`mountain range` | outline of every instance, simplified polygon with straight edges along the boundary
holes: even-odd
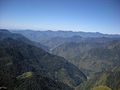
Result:
[[[120,66],[119,65],[120,59],[119,45],[120,47],[120,35],[104,34],[96,32],[95,33],[87,32],[81,32],[63,31],[38,31],[24,30],[19,31],[15,30],[17,31],[11,31],[14,32],[19,33],[34,41],[37,40],[37,42],[38,42],[47,47],[48,51],[49,52],[55,55],[57,55],[63,57],[70,62],[75,65],[80,69],[89,77],[91,73],[100,72],[104,70],[109,70],[115,66],[116,65]],[[43,37],[42,41],[41,38],[41,37]],[[36,38],[35,36],[36,34]],[[95,67],[97,68],[94,68]]]
[[[41,48],[36,46],[34,43],[23,36],[18,34],[14,34],[6,30],[0,30],[0,86],[8,88],[8,90],[71,90],[73,87],[78,85],[88,78],[74,65],[70,63],[62,57],[56,56],[51,54],[47,52]]]
[[[108,34],[104,34],[97,32],[93,33],[89,32],[83,32],[61,31],[44,31],[22,30],[12,30],[0,29],[0,88],[11,90],[120,90],[120,79],[119,81],[120,75],[120,35]]]

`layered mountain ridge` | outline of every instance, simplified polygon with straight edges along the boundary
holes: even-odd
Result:
[[[0,61],[1,63],[0,68],[1,73],[0,78],[1,80],[0,85],[8,88],[8,90],[14,90],[12,89],[18,90],[40,90],[40,88],[43,90],[64,90],[65,87],[67,89],[65,90],[69,90],[71,88],[66,85],[73,87],[77,85],[78,85],[85,80],[86,80],[86,77],[77,67],[70,63],[68,61],[61,57],[53,55],[49,53],[38,47],[36,47],[33,43],[33,45],[28,42],[24,41],[25,38],[21,40],[21,39],[18,38],[23,38],[23,36],[16,35],[11,33],[7,31],[2,31],[1,29],[0,34]],[[25,77],[24,74],[31,79],[25,78],[21,79],[17,79],[20,75],[24,75],[22,76]],[[44,81],[43,83],[46,83],[46,85],[42,84],[42,86],[39,86],[38,84],[43,82],[40,81]],[[31,77],[30,78],[31,74],[26,72],[30,72],[33,73],[33,76]],[[35,87],[37,88],[33,89],[34,85],[38,85]],[[27,88],[32,84],[31,88]],[[35,81],[31,82],[32,78]],[[47,89],[42,89],[42,87],[44,87]],[[50,85],[49,82],[52,82]],[[59,87],[59,83],[61,83],[60,85]],[[15,85],[18,84],[17,86]],[[2,34],[4,33],[4,35]],[[7,81],[8,79],[8,83]],[[3,38],[2,36],[3,35]]]
[[[79,32],[63,31],[37,31],[27,30],[6,31],[4,30],[0,32],[1,33],[0,40],[0,53],[1,57],[0,58],[1,62],[0,67],[1,65],[1,71],[0,73],[2,77],[0,80],[2,80],[0,83],[3,87],[4,86],[17,90],[73,90],[73,86],[76,90],[119,90],[120,88],[120,82],[119,80],[120,76],[119,72],[120,62],[120,35],[114,35],[98,33]],[[7,80],[9,81],[11,82],[7,82]],[[36,87],[35,89],[33,88]]]

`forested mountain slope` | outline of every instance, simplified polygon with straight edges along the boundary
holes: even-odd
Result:
[[[66,60],[64,58],[60,57],[50,54],[42,49],[40,48],[25,42],[24,41],[18,38],[13,38],[14,36],[15,35],[11,33],[7,31],[5,31],[3,36],[5,36],[5,33],[7,33],[6,36],[10,35],[13,37],[2,37],[3,31],[0,31],[1,36],[0,39],[0,81],[0,85],[1,87],[4,86],[8,88],[8,90],[14,90],[12,89],[19,90],[67,90],[71,89],[71,88],[67,86],[68,85],[70,86],[73,87],[78,85],[85,80],[86,80],[86,77],[77,67],[70,63]],[[43,87],[47,89],[42,89]],[[45,83],[46,84],[41,84],[41,83]],[[19,37],[21,38],[23,36]],[[40,84],[41,86],[38,85]],[[30,85],[30,89],[29,87]],[[63,83],[60,83],[61,82]]]
[[[86,82],[82,83],[79,87],[76,88],[76,90],[105,90],[103,89],[102,88],[105,88],[107,87],[111,89],[104,89],[107,90],[120,90],[120,66],[118,66],[113,69],[109,71],[99,72],[101,73],[96,73],[96,75],[92,78]],[[101,89],[101,85],[102,87]]]
[[[94,39],[90,41],[74,42],[70,42],[64,43],[60,45],[52,50],[52,53],[56,55],[61,56],[65,58],[78,67],[82,69],[87,72],[100,72],[106,70],[108,70],[114,67],[115,66],[116,66],[120,65],[120,39],[112,40],[110,42],[109,37],[106,41],[102,39],[100,43],[100,39],[99,39],[95,41],[94,40]],[[97,68],[94,68],[95,67]]]

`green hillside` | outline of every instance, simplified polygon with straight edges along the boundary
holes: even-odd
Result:
[[[25,89],[25,90],[34,90],[27,87],[30,85],[28,84],[21,83],[24,79],[25,81],[25,83],[29,83],[35,85],[37,84],[37,82],[31,82],[31,79],[34,79],[39,81],[39,78],[36,78],[36,75],[40,77],[40,78],[43,77],[43,79],[42,80],[46,83],[48,83],[50,79],[51,83],[52,82],[50,85],[45,84],[45,87],[50,87],[54,89],[42,89],[45,90],[61,90],[61,87],[66,87],[66,90],[71,87],[66,86],[68,85],[71,86],[72,87],[76,86],[83,82],[85,79],[86,81],[86,76],[75,66],[64,59],[64,58],[53,55],[46,52],[42,49],[40,48],[23,41],[13,35],[13,36],[9,37],[2,38],[2,36],[1,35],[0,42],[0,86],[4,86],[11,90],[13,90],[15,86],[16,88],[20,86],[21,87],[25,87]],[[4,32],[4,36],[5,34],[7,32],[7,37],[11,33],[6,31],[6,32]],[[56,82],[61,82],[65,84],[58,85],[60,84]],[[47,77],[48,81],[47,80],[43,80],[45,79],[44,77]],[[41,82],[41,78],[40,80],[39,84]],[[16,86],[17,82],[19,84]],[[3,32],[0,33],[2,35]],[[29,85],[28,86],[24,86],[25,85]],[[20,89],[20,90],[24,90],[24,89]],[[38,90],[40,89],[35,89]],[[30,78],[30,82],[29,80]],[[19,82],[20,79],[20,83]],[[65,85],[66,83],[67,85]],[[22,86],[20,85],[24,85]],[[43,84],[42,85],[43,87]]]
[[[91,89],[92,90],[112,90],[112,89],[106,86],[98,86]]]
[[[100,42],[93,39],[93,41],[92,42],[88,41],[84,41],[77,43],[79,42],[70,42],[64,43],[53,49],[52,52],[53,54],[64,57],[67,60],[75,65],[79,68],[83,70],[86,75],[87,75],[91,74],[95,72],[99,72],[112,69],[116,65],[120,66],[118,65],[120,65],[119,61],[120,63],[120,45],[119,40],[112,41]],[[94,68],[95,67],[97,68]]]
[[[117,68],[108,72],[104,72],[98,73],[92,78],[86,82],[82,83],[81,85],[76,88],[76,90],[97,90],[96,87],[98,86],[102,86],[100,85],[105,86],[106,86],[110,88],[112,90],[119,90],[120,86],[120,68],[119,70],[120,67],[115,67]]]

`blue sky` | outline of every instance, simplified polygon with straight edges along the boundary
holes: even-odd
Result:
[[[94,32],[111,33],[120,34],[120,0],[0,0],[0,28],[17,29],[25,29],[44,30],[48,29],[51,30],[66,30],[79,31]]]

